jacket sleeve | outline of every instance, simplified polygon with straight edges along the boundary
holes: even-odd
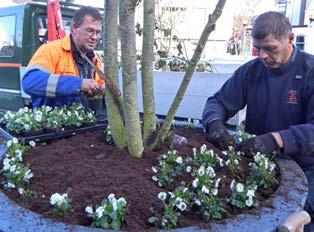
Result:
[[[248,79],[248,68],[246,64],[237,69],[230,79],[228,79],[218,92],[212,96],[208,98],[204,108],[202,118],[202,122],[205,129],[206,125],[211,121],[217,119],[221,120],[225,122],[226,121],[237,113],[237,112],[245,107],[246,103]]]
[[[80,87],[82,82],[82,79],[75,76],[64,76],[55,74],[55,69],[54,64],[56,59],[50,49],[45,49],[46,45],[42,45],[36,52],[32,58],[22,80],[22,85],[24,90],[27,94],[32,95],[48,97],[55,98],[53,97],[69,96],[78,95],[80,91]]]
[[[288,155],[293,154],[314,155],[314,73],[310,76],[305,92],[302,94],[305,94],[306,114],[306,123],[304,124],[294,125],[285,130],[279,131],[283,141],[284,147],[284,152],[288,154]]]

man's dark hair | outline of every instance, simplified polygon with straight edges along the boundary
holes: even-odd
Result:
[[[278,40],[280,40],[288,37],[292,30],[292,27],[290,23],[288,18],[284,15],[280,13],[272,11],[270,11],[260,15],[254,20],[253,24],[252,33],[252,37],[255,39],[263,39],[269,35],[271,34]]]
[[[81,25],[85,16],[90,16],[96,21],[102,21],[103,19],[102,15],[99,13],[98,9],[93,7],[88,6],[84,6],[82,7],[74,13],[72,20],[72,26],[76,25],[75,26],[77,27]]]

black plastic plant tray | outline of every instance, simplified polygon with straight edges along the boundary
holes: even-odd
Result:
[[[51,132],[44,132],[39,134],[33,135],[26,135],[10,134],[9,132],[2,128],[0,128],[0,134],[8,140],[12,139],[13,137],[17,138],[19,142],[27,143],[31,141],[40,142],[42,142],[50,140],[55,139],[72,136],[78,134],[86,132],[94,131],[104,129],[106,128],[107,123],[97,123],[97,124],[89,126],[82,127],[70,129],[64,129],[63,131]]]

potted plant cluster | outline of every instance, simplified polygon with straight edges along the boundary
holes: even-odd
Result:
[[[39,133],[55,131],[59,131],[70,128],[75,128],[92,125],[96,123],[96,118],[92,111],[86,111],[81,104],[74,103],[70,106],[65,106],[52,108],[48,106],[43,106],[38,108],[32,109],[25,107],[20,109],[16,112],[7,111],[4,115],[0,120],[3,127],[11,133],[18,135],[28,135],[36,133]]]

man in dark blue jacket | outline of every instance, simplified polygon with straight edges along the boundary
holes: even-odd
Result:
[[[305,208],[313,219],[314,201],[314,57],[297,49],[293,44],[294,36],[290,22],[285,16],[277,12],[267,12],[257,17],[254,22],[252,31],[253,45],[258,53],[259,57],[245,64],[236,70],[234,74],[222,87],[216,94],[208,99],[203,114],[203,124],[206,129],[209,141],[223,150],[234,143],[233,139],[228,133],[223,123],[247,105],[245,127],[246,132],[257,135],[257,136],[236,145],[236,149],[246,152],[252,151],[270,154],[274,151],[280,150],[296,161],[304,171],[309,183],[309,195]],[[314,225],[310,224],[305,231],[311,231],[310,227]]]

